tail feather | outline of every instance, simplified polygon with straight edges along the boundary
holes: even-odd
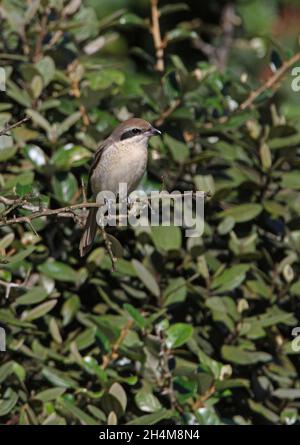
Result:
[[[80,242],[79,248],[81,257],[85,256],[90,250],[97,231],[97,224],[96,220],[97,208],[91,208],[89,211],[85,227]]]

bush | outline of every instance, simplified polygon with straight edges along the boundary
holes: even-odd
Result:
[[[300,186],[299,161],[300,132],[297,107],[290,86],[291,76],[276,96],[273,88],[300,58],[299,53],[273,50],[271,23],[280,20],[279,7],[289,2],[236,2],[234,6],[214,1],[204,7],[190,0],[187,5],[161,2],[160,26],[164,47],[161,59],[154,46],[158,28],[150,32],[151,14],[149,2],[104,2],[101,9],[96,1],[75,2],[27,2],[2,0],[0,11],[3,17],[0,56],[7,80],[0,107],[0,128],[27,115],[31,119],[0,138],[1,175],[0,322],[6,331],[7,352],[0,352],[0,419],[5,424],[146,424],[295,423],[299,421],[297,400],[300,396],[299,355],[292,332],[299,318]],[[55,208],[82,203],[81,181],[87,182],[88,168],[98,143],[109,135],[118,122],[132,115],[143,117],[161,128],[163,135],[151,141],[148,174],[142,185],[144,189],[199,190],[211,193],[205,204],[205,230],[202,238],[186,238],[179,227],[126,228],[110,229],[114,248],[123,253],[113,273],[110,258],[100,237],[89,257],[79,258],[78,246],[81,233],[79,210],[73,218],[41,217],[27,223],[7,224],[9,218],[29,215],[43,207]],[[272,60],[274,74],[264,70],[266,59],[259,59],[259,50]],[[263,27],[267,35],[258,38]],[[257,79],[262,72],[263,84]]]

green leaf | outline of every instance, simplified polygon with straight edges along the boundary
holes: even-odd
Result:
[[[30,305],[38,303],[42,301],[46,298],[48,294],[44,287],[38,286],[31,289],[23,295],[16,300],[16,304],[19,305]]]
[[[167,31],[166,37],[167,41],[172,43],[178,41],[189,39],[195,39],[198,37],[196,32],[185,29],[182,27],[178,27],[174,29],[168,32]]]
[[[32,321],[38,318],[40,318],[52,310],[57,303],[57,300],[51,300],[51,301],[43,303],[33,309],[26,311],[25,310],[22,314],[22,320],[25,321]]]
[[[58,137],[62,135],[70,129],[81,117],[81,112],[77,111],[79,112],[76,112],[67,117],[62,123],[57,126],[57,135]]]
[[[150,413],[159,411],[162,407],[161,404],[157,398],[153,394],[150,389],[146,388],[143,388],[137,392],[135,396],[135,400],[136,404],[140,410],[146,412],[150,412]]]
[[[290,148],[295,146],[300,145],[300,134],[298,133],[282,138],[275,138],[269,141],[269,146],[271,149],[275,149]]]
[[[0,383],[4,382],[11,374],[15,374],[22,383],[24,381],[26,376],[26,372],[25,368],[16,362],[12,360],[11,360],[0,366]]]
[[[55,167],[62,170],[68,170],[73,167],[77,167],[86,163],[87,160],[91,157],[91,153],[85,148],[80,146],[73,146],[69,144],[56,151],[51,160]]]
[[[77,419],[79,420],[82,425],[97,425],[98,423],[95,419],[84,412],[84,411],[79,408],[72,402],[66,399],[61,399],[61,403],[64,409],[65,409],[73,416]]]
[[[12,391],[11,392],[10,396],[6,399],[0,399],[0,417],[4,416],[10,413],[17,403],[19,397],[16,392]]]
[[[193,334],[193,326],[183,323],[176,323],[168,328],[166,332],[167,336],[167,344],[168,348],[176,348],[186,343]]]
[[[249,265],[244,265],[240,264],[225,270],[218,275],[213,278],[211,287],[219,292],[223,292],[227,291],[232,290],[240,285],[246,278],[246,274],[250,267]]]
[[[136,26],[138,27],[147,28],[147,24],[145,20],[135,14],[131,13],[126,13],[119,19],[119,23],[122,25]]]
[[[124,390],[122,386],[118,383],[114,383],[110,388],[109,390],[109,394],[110,394],[116,398],[120,404],[124,413],[126,412],[127,400],[126,392]]]
[[[172,226],[151,226],[151,232],[152,238],[157,249],[165,251],[176,250],[180,249],[182,241],[181,238],[181,231],[179,227],[170,225]]]
[[[237,310],[234,300],[229,297],[210,297],[206,302],[206,306],[212,310],[214,320],[223,323],[227,326],[229,330],[233,332],[235,329],[236,322],[239,320],[240,316]]]
[[[154,425],[163,420],[167,420],[177,416],[175,412],[171,410],[161,409],[159,410],[154,413],[135,418],[135,419],[127,423],[126,425]]]
[[[26,145],[23,150],[24,150],[25,156],[32,162],[35,167],[41,167],[47,164],[47,158],[44,152],[39,146],[35,145]]]
[[[160,290],[158,285],[155,279],[151,273],[138,261],[134,259],[133,258],[132,263],[132,264],[138,276],[145,286],[154,296],[159,297],[160,293]]]
[[[179,277],[171,280],[166,288],[163,293],[164,306],[169,306],[176,303],[180,303],[185,301],[187,293],[187,288],[185,279],[181,277]]]
[[[108,377],[106,371],[100,367],[96,359],[91,356],[85,356],[83,359],[84,366],[87,371],[92,375],[96,375],[101,383],[103,383],[107,382]]]
[[[105,68],[95,74],[88,75],[89,83],[91,89],[96,91],[99,90],[105,90],[116,85],[119,86],[124,83],[125,77],[122,71],[108,68]]]
[[[35,250],[35,246],[29,246],[29,247],[25,249],[20,251],[16,254],[10,257],[5,257],[5,261],[9,263],[10,264],[16,264],[22,261],[26,258]]]
[[[14,144],[13,146],[13,140],[11,136],[2,135],[1,137],[0,135],[0,162],[4,162],[11,158],[16,154],[17,148]]]
[[[248,365],[255,364],[261,362],[267,362],[272,359],[272,355],[264,352],[256,351],[249,351],[245,350],[240,347],[234,346],[224,345],[222,348],[222,355],[224,359],[236,364],[241,365]]]
[[[130,304],[125,303],[123,307],[130,315],[132,318],[141,329],[143,329],[145,328],[147,324],[147,320],[143,317],[137,309],[136,309]]]
[[[78,383],[64,372],[48,367],[43,367],[42,372],[42,374],[52,385],[61,387],[66,388],[76,388],[78,387]]]
[[[45,118],[38,112],[32,109],[27,109],[27,115],[32,118],[33,122],[37,125],[43,129],[48,133],[50,133],[52,128],[51,127],[50,123],[48,122],[46,118]]]
[[[41,76],[37,75],[35,75],[32,80],[30,85],[33,96],[36,99],[38,99],[42,92],[43,88],[43,82]]]
[[[46,56],[42,58],[36,63],[36,67],[40,73],[43,79],[43,83],[45,87],[46,86],[53,80],[55,73],[55,66],[54,62],[52,58],[48,56]]]
[[[38,267],[39,271],[52,278],[58,281],[71,282],[76,282],[77,278],[77,275],[75,271],[68,265],[64,263],[57,261],[52,260],[48,260],[48,261],[39,266]]]
[[[283,173],[281,177],[281,184],[283,188],[295,189],[296,190],[300,189],[300,178],[299,171],[290,171],[292,172]]]
[[[262,403],[255,402],[254,400],[248,399],[248,403],[251,410],[260,415],[266,418],[269,422],[273,422],[274,424],[278,424],[279,420],[279,416],[275,413],[269,409],[265,407]]]
[[[53,190],[58,201],[65,203],[69,203],[77,192],[78,188],[76,177],[72,173],[68,172],[69,173],[59,173],[52,177],[52,184]]]
[[[225,235],[231,231],[234,227],[235,223],[235,219],[232,216],[228,216],[223,219],[218,226],[218,231],[220,235]]]
[[[198,409],[196,413],[196,417],[200,425],[218,425],[222,424],[220,419],[216,413],[213,407],[203,407]]]
[[[167,134],[165,134],[163,140],[164,138],[164,143],[166,144],[170,151],[175,161],[182,163],[187,158],[189,154],[189,150],[186,144],[175,139]]]
[[[263,209],[262,205],[260,204],[241,204],[236,206],[235,206],[218,213],[218,216],[223,218],[227,218],[229,217],[233,218],[235,222],[240,223],[250,221],[260,214]]]
[[[184,3],[171,3],[159,8],[159,10],[160,16],[167,15],[171,13],[174,13],[183,11],[187,11],[190,9],[188,5]]]
[[[15,236],[14,233],[10,233],[6,235],[0,240],[0,249],[7,249],[7,247],[9,247],[14,240]]]
[[[68,298],[65,302],[62,307],[61,314],[63,317],[63,326],[66,326],[71,322],[78,311],[80,307],[80,300],[78,296],[76,295],[71,296],[73,297]]]
[[[76,338],[76,345],[79,351],[85,349],[94,344],[96,331],[95,327],[91,327],[93,328],[88,328],[80,332],[80,333]]]
[[[276,397],[280,399],[294,400],[300,398],[300,389],[288,388],[279,388],[272,392],[272,396]]]
[[[55,400],[61,396],[66,390],[66,388],[62,388],[58,387],[56,388],[52,388],[45,390],[41,391],[34,396],[34,399],[39,400],[44,403],[53,400]]]

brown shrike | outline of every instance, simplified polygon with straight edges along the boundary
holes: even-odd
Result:
[[[160,134],[160,131],[156,129],[148,122],[142,119],[136,118],[132,118],[117,126],[110,136],[101,143],[95,153],[89,174],[89,187],[95,198],[100,191],[109,191],[117,195],[120,183],[126,183],[128,194],[132,192],[137,186],[141,179],[146,169],[147,161],[147,150],[149,137]],[[84,256],[91,248],[97,229],[96,215],[98,210],[97,208],[90,208],[86,223],[79,247],[81,256]]]

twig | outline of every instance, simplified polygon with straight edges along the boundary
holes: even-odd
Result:
[[[18,127],[22,126],[22,125],[27,122],[32,118],[28,117],[25,117],[15,123],[10,125],[6,125],[3,129],[0,130],[0,136],[4,135],[7,136],[8,136],[7,132],[10,131],[15,128]]]
[[[0,218],[0,227],[12,225],[19,223],[28,223],[28,222],[38,218],[47,217],[53,216],[62,217],[78,218],[78,216],[74,211],[76,210],[90,208],[97,208],[102,207],[103,203],[91,202],[83,202],[81,203],[72,205],[60,208],[54,209],[44,209],[37,211],[32,212],[32,213],[25,216],[15,217],[8,219],[4,218]],[[27,201],[23,201],[24,204],[20,203],[19,198],[14,201],[14,200],[3,197],[0,197],[0,202],[9,205],[13,205],[17,201],[19,207],[26,209],[30,209],[30,206]],[[156,199],[175,199],[184,197],[181,193],[172,194],[148,196],[143,197],[151,200]],[[210,195],[206,192],[205,192],[202,192],[204,198]],[[117,215],[121,219],[123,218],[128,215]],[[191,192],[194,198],[195,194]]]
[[[35,219],[44,217],[55,216],[62,218],[71,218],[82,227],[84,226],[82,215],[87,208],[99,208],[104,204],[95,202],[91,203],[85,201],[85,193],[83,190],[83,196],[84,202],[77,204],[56,209],[42,209],[28,214],[28,215],[17,217],[15,216],[9,219],[6,218],[6,214],[19,207],[24,209],[25,207],[28,208],[28,203],[27,199],[22,199],[18,198],[14,200],[0,196],[0,202],[2,202],[6,205],[10,206],[8,210],[4,213],[4,217],[0,218],[0,228],[6,226],[13,225],[19,223],[24,223],[28,224],[35,235],[39,236],[33,226],[31,221]],[[113,255],[112,244],[106,232],[104,224],[98,224],[102,235],[106,250],[111,260],[112,267],[112,271],[116,271],[117,258]],[[159,194],[151,197],[146,196],[148,205],[149,205],[149,199],[164,199],[175,200],[182,197],[181,193],[175,194]],[[115,222],[118,217],[118,221],[127,220],[129,214],[124,214],[112,215],[108,214],[108,221],[111,216]],[[82,209],[81,214],[77,214],[74,210]],[[203,192],[203,198],[207,197],[207,193]],[[196,197],[194,193],[190,192],[193,198]],[[131,203],[128,203],[129,211]]]
[[[112,244],[107,235],[107,234],[103,225],[99,225],[100,229],[103,239],[105,246],[110,258],[112,266],[112,272],[114,272],[116,271],[116,267],[117,259],[114,255],[112,249]]]
[[[34,53],[33,57],[33,61],[36,62],[41,58],[42,52],[42,48],[43,40],[47,31],[48,14],[47,10],[41,19],[41,21],[39,25],[39,34],[36,40],[35,50]]]
[[[172,373],[170,371],[169,364],[169,360],[172,356],[172,352],[167,345],[164,332],[160,328],[156,328],[157,337],[160,343],[159,362],[158,369],[160,376],[157,381],[158,385],[163,389],[162,394],[167,395],[169,399],[170,407],[182,413],[182,409],[178,403],[176,397],[174,390]]]
[[[195,402],[193,403],[192,408],[193,411],[197,411],[198,409],[203,407],[205,403],[205,401],[209,399],[215,392],[216,391],[216,387],[214,383],[213,383],[209,389],[203,394],[199,396]]]
[[[11,225],[19,223],[29,223],[27,222],[38,218],[45,217],[53,216],[55,215],[59,217],[70,217],[74,219],[74,210],[79,209],[100,207],[101,205],[97,203],[90,203],[87,202],[64,207],[56,209],[44,209],[40,211],[34,212],[26,216],[16,217],[9,219],[3,219],[0,223],[0,227]]]
[[[161,116],[155,121],[155,125],[157,126],[161,126],[164,122],[175,110],[181,104],[181,100],[180,99],[176,99],[175,101],[171,103],[171,104],[166,110],[162,112]]]
[[[151,12],[152,20],[151,33],[153,37],[153,40],[156,53],[156,57],[157,61],[155,67],[156,71],[163,72],[164,70],[164,47],[161,36],[159,21],[158,0],[151,0]]]
[[[263,84],[258,88],[250,93],[250,94],[246,100],[240,104],[239,109],[244,110],[253,104],[254,101],[264,92],[268,89],[273,87],[286,73],[289,68],[294,64],[300,60],[300,52],[298,52],[288,60],[284,62],[282,66]]]
[[[232,46],[234,29],[236,18],[233,4],[228,2],[225,6],[222,12],[221,22],[222,36],[222,43],[216,50],[216,54],[218,63],[218,67],[222,72],[225,68],[227,63],[229,52]]]
[[[133,320],[129,320],[126,324],[122,329],[120,334],[117,340],[112,347],[112,351],[108,354],[103,357],[102,369],[106,369],[110,363],[112,361],[117,359],[119,354],[119,350],[128,332],[131,328],[133,325]]]
[[[86,203],[87,201],[86,189],[83,178],[81,178],[81,183],[82,193],[83,199],[83,203]]]
[[[0,280],[0,285],[4,287],[5,287],[6,291],[5,292],[5,299],[8,299],[12,288],[26,288],[28,281],[30,273],[30,269],[27,273],[25,278],[23,282],[21,283],[6,282],[2,280]]]
[[[220,71],[224,71],[227,63],[229,53],[232,43],[233,39],[233,35],[236,18],[234,10],[234,7],[232,3],[227,3],[222,12],[221,18],[220,29],[222,37],[220,45],[216,47],[213,45],[204,41],[200,35],[195,39],[193,41],[193,46],[197,49],[201,51],[207,57],[211,64],[214,64]]]

